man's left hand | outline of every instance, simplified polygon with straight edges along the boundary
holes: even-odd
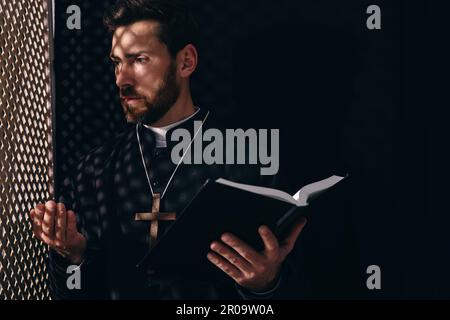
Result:
[[[307,221],[305,218],[297,223],[287,237],[280,243],[271,230],[266,226],[261,226],[258,231],[264,244],[264,250],[259,252],[232,234],[226,233],[221,236],[221,241],[216,241],[212,242],[210,247],[212,251],[208,253],[207,257],[209,261],[219,268],[243,287],[256,292],[263,292],[273,288],[278,278],[282,263],[293,248],[296,241]]]

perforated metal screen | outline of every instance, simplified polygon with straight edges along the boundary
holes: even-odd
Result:
[[[1,104],[0,123],[0,256],[0,299],[48,299],[46,261],[47,249],[33,238],[28,212],[36,203],[51,198],[53,190],[51,83],[49,17],[50,6],[47,0],[26,1],[22,0],[0,0],[0,100]]]

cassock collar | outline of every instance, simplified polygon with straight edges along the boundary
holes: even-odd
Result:
[[[191,138],[193,138],[195,133],[194,130],[194,121],[198,121],[202,122],[205,118],[208,112],[208,110],[204,108],[199,108],[198,112],[186,121],[177,126],[172,128],[168,131],[166,135],[167,139],[167,147],[171,149],[172,148],[179,142],[177,141],[171,141],[170,137],[171,137],[173,131],[177,129],[185,129],[189,131],[191,135]]]
[[[172,127],[171,128],[169,124],[169,129],[166,133],[167,148],[172,149],[179,141],[171,141],[170,137],[171,137],[173,131],[177,129],[185,129],[189,131],[191,135],[191,138],[193,138],[195,133],[194,130],[194,121],[200,121],[200,122],[204,120],[208,112],[207,108],[200,108],[196,113],[186,120]],[[156,148],[156,140],[157,138],[155,133],[150,129],[144,126],[140,131],[143,135],[142,139],[148,144],[150,145],[152,149]]]
[[[159,148],[166,148],[167,146],[167,133],[172,129],[178,127],[183,123],[187,121],[196,115],[200,110],[201,109],[196,107],[194,113],[188,117],[179,121],[175,123],[173,123],[163,127],[153,127],[148,125],[144,125],[144,128],[145,127],[153,132],[155,136],[156,147]]]

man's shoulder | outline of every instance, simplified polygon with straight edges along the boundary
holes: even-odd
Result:
[[[80,159],[77,168],[79,169],[84,166],[88,165],[103,164],[109,159],[114,156],[115,153],[124,148],[131,143],[134,136],[134,126],[128,125],[122,132],[109,139],[101,145],[94,148]]]

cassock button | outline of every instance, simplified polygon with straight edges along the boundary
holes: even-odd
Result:
[[[158,187],[159,186],[159,182],[157,181],[155,181],[152,183],[153,187]]]

